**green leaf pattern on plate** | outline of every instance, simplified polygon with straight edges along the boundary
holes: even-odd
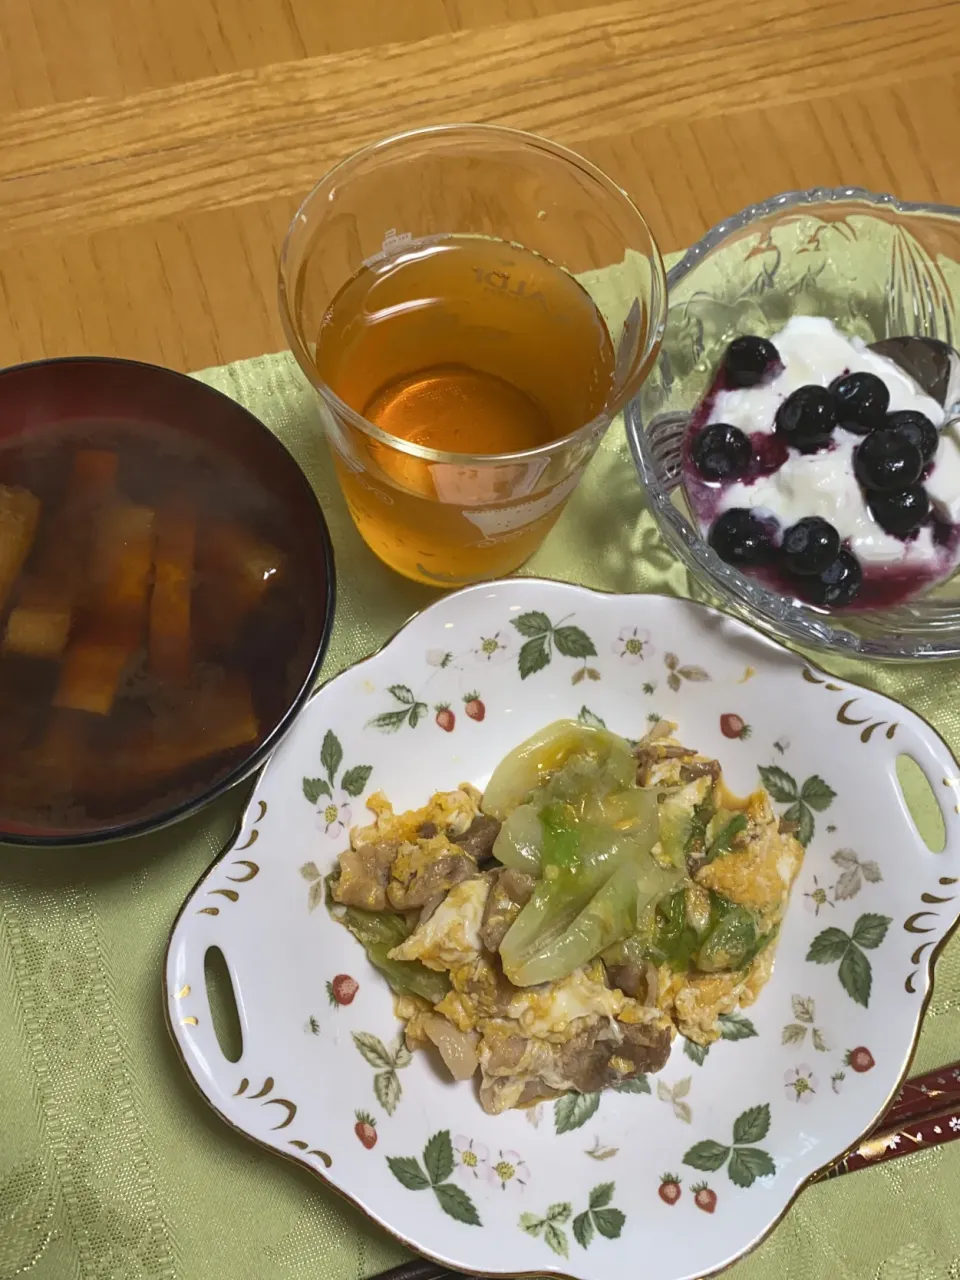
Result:
[[[389,1049],[377,1036],[364,1032],[354,1032],[351,1036],[356,1047],[367,1063],[376,1069],[373,1082],[373,1090],[378,1101],[389,1116],[394,1113],[402,1095],[402,1088],[397,1072],[410,1064],[413,1055],[406,1045],[402,1030],[398,1036],[393,1049]]]
[[[816,1011],[815,1001],[809,997],[794,995],[791,1002],[794,1021],[784,1026],[782,1031],[781,1042],[784,1046],[803,1044],[810,1030],[813,1047],[819,1052],[827,1052],[831,1048],[823,1031],[815,1025]]]
[[[344,831],[352,816],[348,807],[334,795],[338,786],[347,798],[355,799],[363,794],[372,773],[372,765],[355,765],[348,769],[338,778],[343,760],[343,750],[339,739],[333,731],[327,730],[323,739],[320,752],[320,762],[325,776],[302,777],[302,793],[309,803],[319,807],[323,799],[328,802],[318,810],[328,834],[338,836]]]
[[[415,729],[428,712],[427,703],[418,699],[407,685],[395,684],[387,688],[396,705],[368,720],[368,725],[385,733],[396,733],[405,725]]]
[[[619,1238],[626,1220],[626,1214],[611,1205],[615,1192],[615,1183],[611,1181],[596,1185],[589,1194],[587,1209],[573,1217],[571,1228],[575,1240],[583,1249],[587,1249],[597,1234],[608,1239]],[[569,1255],[569,1241],[564,1227],[570,1220],[573,1210],[569,1201],[550,1205],[543,1217],[527,1212],[520,1214],[518,1226],[526,1233],[537,1238],[541,1236],[554,1253],[566,1259]]]
[[[387,1156],[387,1163],[391,1172],[406,1189],[413,1191],[432,1189],[440,1208],[452,1218],[467,1225],[482,1226],[481,1220],[471,1197],[458,1186],[448,1181],[454,1169],[453,1150],[449,1130],[440,1130],[427,1141],[422,1153],[423,1165],[415,1157],[401,1156]]]
[[[748,1109],[734,1121],[732,1143],[727,1145],[711,1140],[701,1141],[691,1147],[683,1157],[684,1163],[698,1170],[713,1172],[727,1166],[728,1177],[738,1186],[748,1189],[757,1178],[776,1173],[776,1164],[767,1152],[755,1145],[766,1137],[770,1127],[770,1108],[768,1103]]]
[[[851,935],[836,927],[826,928],[812,940],[806,957],[808,961],[824,965],[839,962],[838,976],[844,989],[853,1000],[865,1008],[869,1005],[872,986],[872,967],[864,950],[872,950],[881,945],[892,921],[890,917],[866,912],[857,919]]]
[[[571,675],[571,684],[578,684],[585,679],[596,681],[602,677],[598,669],[587,664],[587,659],[596,656],[597,651],[592,639],[579,627],[571,624],[565,619],[555,625],[545,613],[538,611],[528,611],[511,620],[512,624],[524,639],[518,655],[518,668],[521,679],[525,679],[548,666],[551,662],[555,652],[564,657],[581,660],[583,664]]]
[[[774,801],[788,805],[782,816],[785,821],[796,824],[799,843],[806,847],[815,833],[814,811],[824,812],[836,797],[836,793],[819,775],[811,775],[799,787],[794,777],[780,766],[759,766],[759,773],[764,786]]]

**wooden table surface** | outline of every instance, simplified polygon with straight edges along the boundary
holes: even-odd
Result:
[[[960,3],[947,0],[364,0],[6,0],[0,0],[0,364],[72,353],[118,354],[189,370],[283,347],[275,300],[276,258],[287,225],[300,198],[332,163],[368,141],[403,129],[444,121],[500,122],[545,134],[582,152],[618,180],[644,211],[664,251],[685,246],[721,217],[780,189],[847,183],[960,205]]]

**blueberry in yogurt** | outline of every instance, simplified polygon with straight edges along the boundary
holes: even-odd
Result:
[[[807,596],[813,603],[830,607],[846,606],[852,603],[860,591],[863,580],[863,573],[859,562],[849,550],[843,548],[831,565],[815,578],[811,579],[807,591]]]
[[[884,530],[895,537],[905,538],[917,531],[927,521],[930,510],[929,498],[923,485],[915,484],[903,490],[891,493],[871,493],[868,500],[871,515]]]
[[[919,448],[924,464],[930,463],[937,451],[940,437],[936,426],[926,415],[918,411],[907,410],[888,414],[883,426]]]
[[[841,542],[838,532],[829,522],[820,517],[807,517],[799,521],[784,532],[780,550],[782,563],[787,572],[801,576],[820,574],[836,560],[840,552]]]
[[[828,388],[835,402],[840,423],[848,430],[858,434],[864,434],[883,425],[890,402],[890,392],[880,376],[862,371],[847,373],[833,380]]]
[[[745,335],[734,340],[728,347],[724,360],[727,386],[737,388],[751,387],[760,383],[768,373],[780,363],[779,355],[775,346],[769,340],[751,335]]]
[[[784,437],[789,445],[804,453],[819,450],[829,443],[837,423],[837,410],[835,401],[828,389],[811,383],[798,388],[785,399],[776,412],[775,423],[777,433]]]
[[[701,475],[707,480],[716,481],[739,478],[746,473],[752,458],[752,447],[746,435],[736,427],[723,423],[714,423],[707,427],[699,434],[692,447],[693,461]]]
[[[723,560],[737,566],[759,565],[768,562],[774,555],[773,537],[774,530],[770,522],[762,519],[752,511],[741,508],[732,508],[723,513],[714,524],[710,532],[710,545]]]
[[[894,430],[884,429],[870,433],[857,448],[854,455],[854,471],[857,479],[864,490],[882,493],[893,493],[909,488],[919,480],[923,467],[923,457],[919,447]]]

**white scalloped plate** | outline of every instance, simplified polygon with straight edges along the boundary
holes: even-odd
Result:
[[[824,675],[749,628],[694,603],[649,595],[613,596],[559,583],[518,578],[450,594],[410,622],[382,651],[334,679],[313,697],[259,780],[236,839],[189,895],[174,926],[164,967],[168,1022],[186,1067],[208,1102],[227,1122],[273,1150],[306,1165],[412,1248],[455,1268],[489,1275],[554,1272],[587,1280],[634,1280],[642,1256],[644,1280],[680,1280],[720,1269],[757,1244],[803,1186],[871,1129],[908,1067],[931,986],[932,961],[960,914],[960,771],[944,743],[920,718],[890,699]],[[445,1081],[426,1056],[404,1052],[388,990],[355,941],[326,914],[319,878],[331,869],[350,822],[365,821],[364,797],[380,788],[402,809],[467,779],[482,787],[505,751],[551,720],[574,715],[599,718],[621,734],[637,738],[656,714],[677,721],[681,740],[720,759],[731,787],[745,793],[757,785],[761,768],[778,805],[813,832],[783,929],[774,974],[755,1007],[727,1021],[725,1035],[700,1062],[681,1040],[648,1092],[574,1097],[493,1118],[481,1110],[472,1085]],[[223,950],[244,1035],[242,1057],[230,1064],[219,1049],[205,993],[204,956],[210,946]],[[896,777],[901,752],[918,762],[943,808],[947,847],[933,854],[917,833]]]

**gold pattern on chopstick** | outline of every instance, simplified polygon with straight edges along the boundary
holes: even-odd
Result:
[[[898,1131],[878,1135],[874,1137],[869,1138],[858,1147],[856,1154],[865,1159],[873,1159],[883,1154],[888,1150],[895,1147],[898,1143],[900,1135]]]

